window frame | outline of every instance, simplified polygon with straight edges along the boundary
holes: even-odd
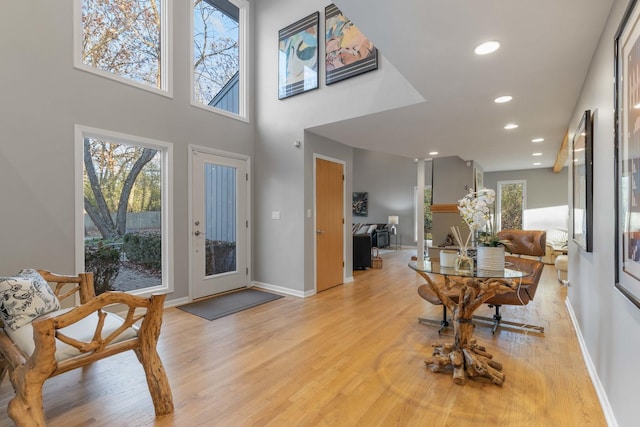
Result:
[[[84,271],[84,187],[83,183],[84,167],[84,138],[106,139],[118,143],[138,146],[155,149],[161,151],[161,171],[162,175],[161,184],[162,197],[161,206],[162,254],[162,285],[128,291],[126,292],[134,295],[149,296],[155,292],[174,292],[174,256],[173,249],[174,243],[173,210],[173,144],[168,142],[125,134],[76,124],[74,134],[75,144],[74,151],[75,205],[75,244],[76,250],[75,261],[76,271]]]
[[[526,210],[527,190],[527,183],[526,179],[520,179],[516,180],[511,180],[497,181],[496,210],[495,214],[496,218],[496,227],[497,231],[502,230],[501,218],[502,208],[502,186],[512,184],[522,184],[523,188],[522,195],[522,208],[523,228],[524,226],[524,214]]]
[[[161,72],[161,84],[159,88],[144,84],[128,78],[84,64],[82,60],[82,38],[83,34],[82,11],[82,4],[83,0],[74,0],[74,33],[73,37],[74,45],[73,53],[74,59],[74,68],[86,72],[133,87],[164,96],[173,99],[173,0],[162,0],[160,8],[161,12],[160,45],[161,43],[161,59],[159,64]]]
[[[204,104],[194,99],[194,72],[193,68],[194,58],[194,1],[190,0],[190,39],[189,83],[189,98],[191,106],[198,108],[248,123],[249,119],[248,97],[250,80],[248,75],[249,71],[249,29],[250,3],[245,0],[227,0],[236,6],[239,10],[239,110],[238,114]]]
[[[413,210],[414,218],[414,222],[413,239],[414,243],[417,243],[418,231],[419,227],[418,220],[419,215],[418,214],[418,207],[417,203],[418,197],[418,187],[414,185],[413,190],[414,198],[413,196],[414,204]],[[432,192],[432,199],[433,197],[433,185],[424,185],[424,192],[429,188]],[[424,196],[423,194],[421,200],[424,200]],[[426,236],[424,241],[427,241]]]

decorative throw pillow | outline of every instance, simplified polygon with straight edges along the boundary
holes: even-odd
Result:
[[[43,315],[60,309],[60,304],[57,298],[48,284],[36,270],[32,269],[23,269],[14,277],[0,277],[0,315],[5,325],[14,330],[29,323],[36,318]]]

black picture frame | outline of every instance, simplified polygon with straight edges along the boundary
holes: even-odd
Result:
[[[640,9],[637,0],[630,0],[614,39],[614,67],[615,145],[614,154],[616,219],[615,224],[615,287],[636,306],[640,309],[640,131],[635,125],[640,118],[640,89],[630,77],[640,71],[640,37],[633,30],[640,21]]]
[[[316,12],[280,30],[278,34],[279,39],[278,48],[278,99],[283,99],[315,89],[319,87],[318,63],[319,59],[319,12]]]
[[[378,69],[378,51],[370,40],[364,36],[353,22],[341,12],[335,4],[331,4],[325,7],[325,84],[329,85],[371,71]]]
[[[588,252],[592,252],[593,242],[593,140],[592,115],[590,110],[585,110],[573,137],[571,150],[572,160],[573,215],[572,234],[573,241],[580,247]]]
[[[360,217],[368,217],[368,192],[353,192],[352,197],[352,215]]]

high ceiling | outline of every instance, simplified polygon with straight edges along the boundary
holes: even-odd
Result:
[[[613,0],[407,0],[399,2],[383,0],[337,0],[334,1],[424,98],[425,102],[393,110],[315,127],[312,131],[347,145],[414,158],[425,158],[457,155],[466,160],[475,160],[487,171],[545,168],[552,168],[566,132],[584,80]],[[486,40],[498,40],[502,46],[490,55],[478,56],[473,53],[474,46]],[[494,104],[494,98],[511,94],[513,101],[502,104]],[[519,128],[508,131],[503,129],[507,123],[517,123]],[[544,138],[544,142],[534,143],[533,138]],[[439,152],[437,156],[428,155],[433,151]]]

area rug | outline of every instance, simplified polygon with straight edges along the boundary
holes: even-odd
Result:
[[[209,320],[213,320],[257,306],[267,302],[282,298],[283,296],[257,290],[253,289],[245,289],[238,291],[176,307],[182,310]]]

